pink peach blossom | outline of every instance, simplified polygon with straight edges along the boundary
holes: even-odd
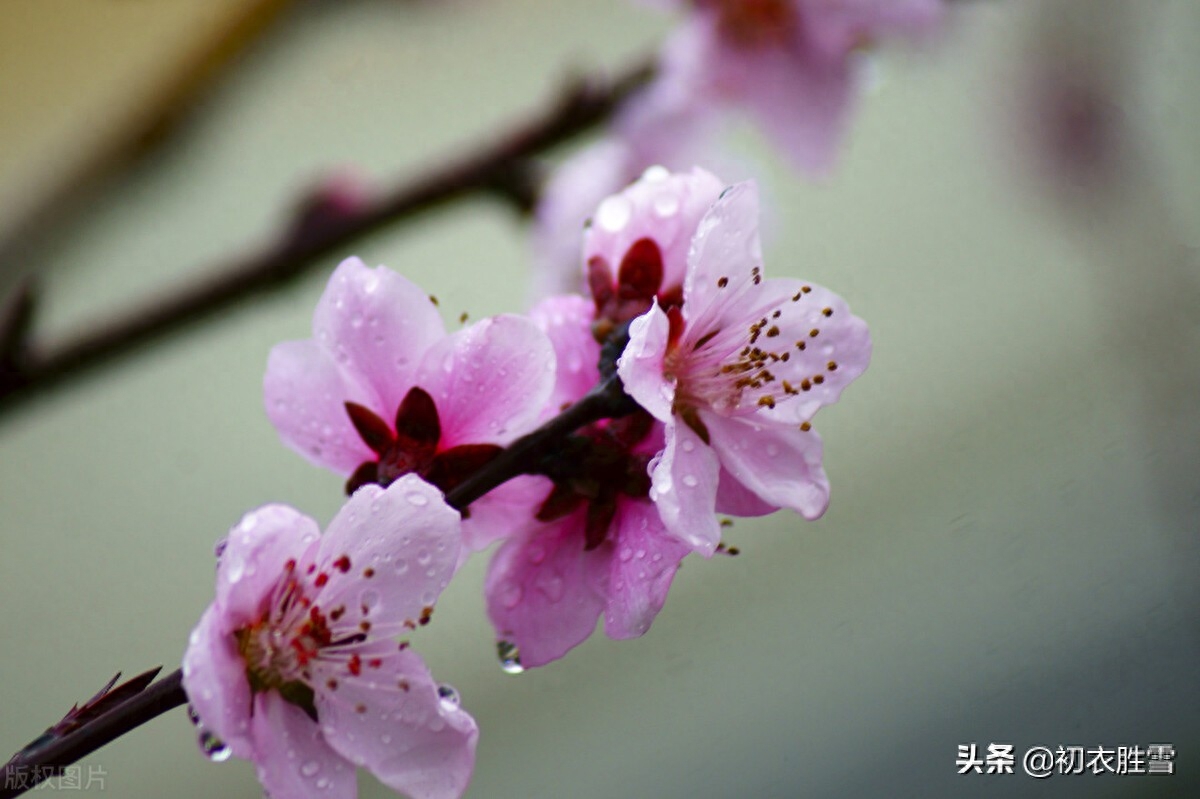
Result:
[[[662,448],[662,425],[641,411],[634,415],[589,426],[564,443],[558,462],[549,465],[556,478],[534,518],[500,547],[489,566],[486,587],[488,612],[500,641],[500,650],[511,668],[541,666],[558,658],[590,636],[603,615],[605,632],[616,640],[644,635],[663,605],[674,574],[690,548],[667,533],[648,495],[650,484],[647,467],[652,456]],[[601,348],[590,332],[595,307],[584,297],[568,296],[545,299],[531,314],[554,341],[558,360],[558,380],[551,405],[555,410],[584,396],[599,380],[597,364]]]
[[[857,55],[862,49],[888,37],[922,35],[937,25],[943,9],[943,0],[693,0],[679,4],[691,8],[691,15],[663,47],[660,81],[677,87],[673,93],[690,92],[701,98],[741,108],[751,115],[767,136],[801,169],[817,175],[829,170],[843,137],[861,78]]]
[[[506,444],[535,426],[554,382],[554,351],[543,333],[529,320],[508,314],[487,319],[448,336],[429,296],[403,277],[383,267],[371,269],[352,257],[335,270],[313,316],[313,339],[281,343],[271,350],[264,382],[265,410],[285,443],[312,462],[348,478],[347,492],[371,481],[385,485],[403,474],[416,473],[447,492],[497,454]],[[517,477],[471,505],[463,529],[469,551],[479,549],[504,533],[538,492],[544,492],[544,481],[534,477]]]
[[[369,484],[355,493],[320,536],[315,521],[288,507],[270,504],[248,514],[230,532],[219,557],[215,598],[193,631],[183,661],[183,683],[200,724],[239,757],[253,762],[265,792],[278,798],[356,796],[355,766],[364,766],[387,786],[418,799],[459,798],[470,781],[478,732],[474,720],[434,682],[420,657],[391,637],[427,622],[437,598],[455,571],[461,545],[460,518],[435,488],[414,475],[405,475],[385,489]]]
[[[809,422],[820,407],[836,402],[842,390],[867,367],[871,346],[866,324],[851,314],[842,298],[818,286],[793,278],[764,279],[758,229],[759,208],[755,184],[748,182],[728,188],[701,221],[691,242],[681,304],[664,309],[660,302],[630,324],[630,341],[617,365],[626,390],[649,413],[666,424],[665,447],[651,466],[652,495],[667,528],[696,550],[713,553],[721,536],[714,511],[750,514],[787,506],[808,518],[820,517],[828,503],[829,485],[821,464],[822,444]]]

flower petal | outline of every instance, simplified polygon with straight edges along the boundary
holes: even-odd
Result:
[[[706,557],[711,556],[720,540],[720,529],[715,513],[715,505],[719,472],[719,463],[716,455],[690,426],[677,420],[666,425],[666,446],[650,465],[652,484],[650,496],[656,505],[666,528],[670,533]]]
[[[461,558],[465,558],[471,552],[480,551],[499,539],[506,538],[529,526],[542,503],[550,493],[553,484],[546,478],[533,475],[523,475],[512,479],[494,489],[470,505],[468,517],[463,519],[462,526],[464,545]]]
[[[352,762],[367,768],[384,784],[414,799],[456,799],[464,793],[473,772],[478,731],[474,719],[455,702],[439,696],[439,688],[420,657],[410,650],[400,651],[389,641],[363,647],[359,657],[369,665],[359,679],[339,679],[337,690],[317,692],[316,702],[323,735],[333,749]]]
[[[431,347],[422,363],[417,380],[435,399],[442,428],[441,450],[462,444],[487,443],[506,443],[534,427],[555,383],[555,354],[548,337],[530,320],[514,315],[502,315],[481,321],[452,335]]]
[[[703,418],[709,431],[713,448],[723,465],[742,485],[768,503],[794,510],[809,520],[817,518],[827,509],[829,497],[829,482],[821,465],[822,441],[815,431],[802,431],[791,426],[758,424],[754,421],[736,417],[730,418],[705,412]]]
[[[317,465],[347,476],[362,462],[375,458],[352,425],[345,406],[346,401],[372,406],[378,403],[375,393],[358,385],[339,370],[331,358],[311,340],[284,342],[272,347],[264,380],[264,402],[267,415],[286,445]]]
[[[758,190],[754,181],[746,181],[727,188],[699,223],[688,258],[689,269],[684,285],[683,314],[688,323],[687,335],[694,337],[721,326],[719,322],[735,316],[741,309],[736,300],[756,287],[754,270],[761,269],[763,260],[759,229],[759,211]]]
[[[618,361],[618,373],[623,383],[625,391],[643,408],[656,418],[665,422],[671,418],[675,391],[674,383],[664,376],[664,359],[667,347],[670,327],[668,317],[655,301],[651,309],[631,322],[629,329],[630,340]]]
[[[615,274],[629,248],[644,237],[653,240],[661,251],[663,266],[662,290],[666,291],[682,284],[686,268],[688,247],[697,223],[720,193],[723,185],[716,177],[698,167],[688,172],[672,174],[661,168],[652,168],[622,192],[612,195],[601,202],[584,237],[584,264],[597,257],[608,264]]]
[[[222,628],[220,612],[215,604],[209,606],[192,632],[183,660],[183,684],[190,704],[200,719],[203,726],[227,745],[236,757],[250,759],[255,751],[249,729],[251,696],[244,660],[238,654],[232,633]]]
[[[683,557],[690,552],[690,548],[666,532],[656,507],[651,503],[639,500],[620,501],[614,525],[616,532],[609,535],[616,541],[616,551],[610,562],[609,593],[605,614],[605,632],[612,639],[627,639],[643,635],[662,608],[674,576]]]
[[[218,561],[216,592],[216,605],[220,608],[225,632],[259,621],[265,611],[270,594],[280,580],[289,559],[300,559],[307,547],[319,538],[319,529],[315,521],[287,505],[271,504],[247,513],[228,535]]]
[[[356,770],[327,744],[318,727],[299,706],[288,703],[275,690],[256,695],[251,723],[255,747],[254,760],[259,780],[268,796],[292,799],[327,797],[334,799],[353,799],[357,794]]]
[[[556,415],[563,405],[574,402],[586,395],[599,381],[598,366],[600,347],[593,336],[590,327],[593,316],[593,304],[586,298],[576,295],[548,297],[534,307],[530,314],[532,321],[547,334],[555,351],[557,365],[555,386],[547,404],[546,415]]]
[[[780,508],[762,500],[759,496],[743,485],[722,465],[720,472],[716,502],[716,512],[742,517],[754,517],[770,514]]]
[[[414,623],[422,616],[425,608],[432,607],[457,568],[461,544],[460,515],[446,504],[439,490],[411,474],[403,476],[384,490],[375,485],[364,485],[350,498],[327,527],[314,560],[328,576],[328,581],[313,601],[328,610],[341,606],[351,609],[347,622],[356,624],[368,616],[375,636],[395,634],[403,629],[405,620]]]
[[[485,586],[488,614],[500,639],[517,644],[522,664],[527,667],[541,666],[559,658],[590,636],[605,605],[604,580],[612,548],[604,547],[590,551],[584,549],[584,511],[578,511],[551,523],[535,526],[525,535],[509,540],[497,552],[490,563]]]
[[[313,330],[316,342],[353,381],[374,391],[374,401],[364,402],[352,397],[346,397],[377,411],[382,418],[390,419],[413,382],[412,378],[426,349],[445,336],[443,321],[427,294],[405,278],[385,267],[367,268],[359,258],[349,258],[341,263],[331,277],[314,313]]]

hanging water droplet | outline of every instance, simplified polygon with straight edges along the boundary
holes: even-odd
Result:
[[[187,708],[187,715],[189,720],[193,725],[200,726],[201,721],[199,716],[192,705],[188,703]]]
[[[222,762],[228,760],[232,753],[229,747],[222,741],[209,731],[202,730],[199,735],[198,741],[202,754],[211,761],[216,762]]]
[[[300,770],[302,775],[306,777],[312,777],[320,770],[320,764],[315,760],[313,761],[308,761],[302,765]]]
[[[497,641],[497,652],[501,667],[507,674],[519,674],[523,672],[524,668],[521,663],[519,649],[514,643],[503,640]]]
[[[459,707],[461,700],[457,691],[450,684],[442,684],[438,686],[438,695],[444,708],[448,710],[451,710]]]

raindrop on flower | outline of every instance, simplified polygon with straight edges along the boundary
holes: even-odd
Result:
[[[191,704],[187,704],[187,715],[190,722],[194,725],[199,726],[202,724],[199,716]]]
[[[442,684],[438,686],[438,695],[444,708],[448,710],[452,710],[459,707],[461,701],[458,692],[453,687],[448,684]]]
[[[216,762],[222,762],[228,760],[232,753],[230,748],[222,741],[209,731],[202,730],[199,735],[198,741],[202,754],[211,761]]]
[[[602,228],[610,232],[618,232],[624,228],[631,219],[633,210],[630,201],[622,195],[614,195],[607,198],[599,207],[596,214],[596,222]]]
[[[698,482],[697,478],[693,475],[685,475],[682,479],[682,483],[689,488],[693,488],[697,486]]]
[[[519,649],[514,643],[503,640],[497,641],[497,652],[501,667],[507,674],[519,674],[523,672],[524,668],[521,663]]]
[[[308,761],[301,766],[301,774],[306,777],[312,777],[317,773],[320,767],[319,763],[316,761]]]
[[[419,492],[409,492],[406,497],[410,504],[419,507],[427,505],[428,501],[427,496]]]

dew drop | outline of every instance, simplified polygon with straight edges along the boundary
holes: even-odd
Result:
[[[194,725],[199,726],[201,721],[199,716],[192,705],[188,703],[187,708],[187,715],[190,722]]]
[[[523,594],[523,590],[519,584],[513,581],[507,581],[502,585],[500,597],[502,604],[508,609],[513,609],[521,601]]]
[[[239,555],[229,558],[228,565],[225,574],[227,581],[232,584],[237,583],[241,579],[245,571],[245,564],[243,559]]]
[[[323,777],[317,780],[315,784],[317,788],[323,790],[329,788],[330,781]]]
[[[653,205],[654,210],[657,215],[662,218],[667,218],[676,214],[679,209],[679,202],[677,198],[670,194],[664,193],[655,198]]]
[[[389,745],[392,741],[392,737],[387,734],[382,734],[380,740],[384,745]]]
[[[202,754],[208,759],[213,762],[223,762],[229,759],[232,753],[230,748],[222,741],[210,732],[202,730],[199,735],[198,741]]]
[[[308,761],[302,765],[300,770],[302,775],[306,777],[313,777],[319,770],[320,766],[317,761]]]
[[[647,168],[642,175],[642,179],[649,183],[661,183],[667,180],[670,174],[668,170],[663,165],[654,165]]]
[[[619,552],[619,556],[620,560],[624,562],[628,562],[632,558],[633,554],[633,550],[628,547],[623,547]]]
[[[681,444],[682,448],[685,452],[690,452],[694,451],[695,447],[694,442],[689,439],[685,439]]]
[[[359,314],[355,314],[351,320],[351,327],[357,329],[362,327],[364,323],[363,317]]]
[[[438,695],[445,710],[452,710],[458,708],[461,700],[457,691],[450,684],[442,684],[438,686]]]
[[[521,663],[519,649],[516,644],[503,640],[497,641],[497,652],[501,667],[507,674],[519,674],[523,672],[524,668]]]
[[[380,594],[376,591],[372,589],[364,590],[360,595],[360,603],[369,610],[373,610],[379,606],[381,599]]]
[[[428,504],[428,497],[422,493],[414,491],[407,494],[406,497],[409,503],[414,506],[421,507]]]
[[[428,549],[423,548],[418,551],[417,558],[418,565],[427,566],[431,562],[432,556]]]
[[[394,570],[397,575],[402,575],[406,573],[409,568],[406,559],[398,559],[395,564]]]
[[[773,458],[778,456],[780,451],[778,446],[774,443],[768,443],[765,449],[768,456]]]
[[[697,478],[693,475],[688,475],[682,476],[682,482],[686,487],[693,488],[697,486],[698,482]]]
[[[596,217],[596,223],[602,228],[610,232],[619,232],[628,224],[632,216],[632,207],[630,201],[622,195],[614,195],[603,201],[597,210]]]

